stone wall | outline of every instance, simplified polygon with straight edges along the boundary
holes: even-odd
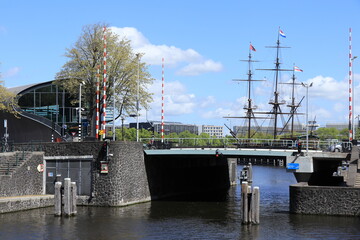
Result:
[[[27,156],[27,160],[22,163],[16,170],[9,175],[5,176],[0,176],[0,197],[18,196],[27,195],[35,195],[44,194],[43,177],[43,173],[41,173],[37,170],[37,166],[43,163],[43,152],[34,152]],[[9,152],[5,154],[10,154]]]
[[[52,195],[44,195],[40,196],[28,196],[9,198],[0,199],[0,213],[4,213],[11,212],[27,210],[39,208],[43,207],[47,207],[54,206],[54,196]]]
[[[93,155],[91,178],[92,192],[87,201],[80,201],[84,204],[102,206],[120,206],[147,201],[150,201],[150,194],[145,167],[143,147],[141,143],[133,142],[116,142],[108,142],[108,150],[113,156],[108,158],[109,173],[105,174],[100,173],[100,162],[106,160],[103,149],[104,142],[69,142],[53,143],[31,144],[15,144],[16,149],[28,149],[44,151],[45,156],[78,156]]]
[[[294,213],[305,214],[333,215],[360,216],[360,188],[345,187],[327,186],[309,186],[299,183],[290,186],[290,212]]]

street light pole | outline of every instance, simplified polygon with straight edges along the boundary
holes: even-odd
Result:
[[[358,57],[356,56],[355,56],[351,58],[351,74],[352,80],[351,78],[352,84],[352,110],[353,108],[352,117],[352,125],[353,139],[356,139],[356,134],[355,136],[356,131],[355,122],[354,123],[355,109],[355,101],[354,96],[355,98],[354,90],[355,90],[353,69],[353,61]]]
[[[84,83],[85,85],[84,81],[82,81],[79,86],[79,108],[78,112],[79,110],[78,125],[78,141],[80,142],[82,139],[82,113],[81,98],[82,94],[81,93],[81,88]]]
[[[306,155],[308,155],[309,132],[308,115],[308,110],[309,100],[308,93],[309,87],[312,87],[313,83],[308,84],[304,83],[301,83],[302,86],[306,88],[306,101],[307,99],[306,104]]]
[[[137,78],[137,100],[136,105],[137,113],[136,118],[137,116],[136,133],[136,141],[139,142],[139,99],[140,85],[139,80],[140,82],[140,55],[138,52],[136,55],[138,61]]]

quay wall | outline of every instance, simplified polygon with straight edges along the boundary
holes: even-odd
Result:
[[[7,175],[0,175],[0,197],[20,196],[25,195],[39,195],[45,193],[43,182],[44,173],[37,170],[37,166],[43,163],[43,152],[33,152],[29,155],[27,154],[26,160],[21,163],[15,170]],[[11,161],[10,159],[15,157],[15,152],[1,154],[2,162]]]
[[[290,212],[294,213],[303,214],[332,215],[355,216],[360,216],[360,188],[347,187],[337,186],[309,186],[302,183],[298,183],[290,186]]]
[[[151,200],[146,171],[145,169],[143,147],[141,143],[133,142],[116,142],[108,142],[108,152],[113,155],[106,158],[103,148],[105,142],[72,142],[50,143],[16,144],[15,148],[19,150],[24,149],[43,151],[46,157],[53,156],[78,156],[93,155],[91,170],[91,193],[87,201],[81,201],[82,204],[98,206],[122,206]],[[107,160],[108,164],[109,173],[100,173],[101,162]]]

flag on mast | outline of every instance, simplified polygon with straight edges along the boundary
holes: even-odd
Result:
[[[279,32],[280,36],[284,37],[285,39],[286,37],[286,36],[284,32],[280,29]]]
[[[252,44],[250,42],[250,50],[255,51],[256,51],[256,50]]]
[[[296,66],[294,66],[294,71],[299,72],[303,72],[303,70]]]

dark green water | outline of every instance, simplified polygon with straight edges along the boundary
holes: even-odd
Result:
[[[240,185],[232,187],[227,193],[214,197],[205,196],[167,201],[160,201],[135,205],[121,208],[109,208],[99,207],[95,208],[79,207],[77,216],[70,218],[59,218],[53,216],[53,208],[40,209],[15,213],[0,215],[0,239],[86,239],[90,240],[111,239],[360,239],[360,218],[352,217],[341,217],[294,215],[288,212],[289,199],[288,186],[295,182],[294,176],[283,169],[265,166],[254,166],[254,186],[260,186],[261,202],[260,226],[241,226],[240,197]]]

